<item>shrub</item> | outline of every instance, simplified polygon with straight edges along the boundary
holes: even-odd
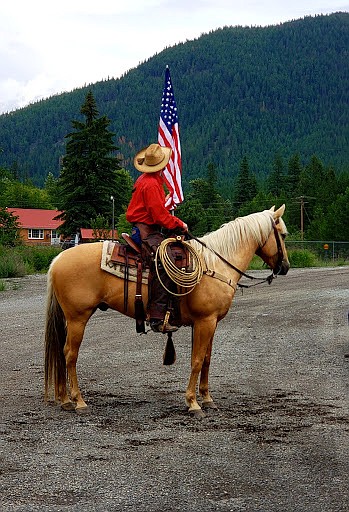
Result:
[[[43,272],[47,271],[49,267],[51,262],[54,258],[61,250],[61,248],[40,246],[34,247],[25,246],[18,249],[18,250],[26,264],[33,269],[33,272]]]
[[[314,253],[306,249],[297,249],[289,251],[288,255],[291,267],[298,268],[312,267],[319,266],[319,261]]]
[[[12,250],[2,251],[0,255],[0,277],[3,278],[24,277],[28,273],[28,269],[25,263],[18,254],[14,253],[13,248]]]
[[[0,278],[22,277],[28,274],[43,272],[47,271],[52,260],[61,250],[61,248],[40,246],[36,247],[22,246],[11,248],[0,246]]]

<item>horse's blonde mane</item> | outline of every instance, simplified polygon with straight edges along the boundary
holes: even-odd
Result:
[[[223,225],[217,230],[207,234],[200,238],[206,246],[213,249],[222,256],[227,258],[242,245],[253,240],[259,245],[263,245],[267,240],[271,230],[273,218],[273,212],[270,210],[264,210],[264,211],[237,218]],[[205,258],[207,265],[214,264],[217,258],[213,252],[209,251],[197,242],[193,241],[191,243],[195,244],[195,250]],[[280,217],[281,230],[282,234],[286,232],[286,226]]]

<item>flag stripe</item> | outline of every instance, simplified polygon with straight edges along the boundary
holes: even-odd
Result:
[[[181,164],[180,145],[179,138],[177,134],[177,130],[175,130],[174,136],[169,135],[167,128],[163,124],[160,119],[159,134],[159,144],[164,146],[171,147],[173,152],[172,153],[170,161],[167,167],[164,172],[164,176],[167,182],[169,182],[171,186],[174,191],[174,200],[177,204],[183,201],[183,194],[181,184]]]
[[[172,154],[169,162],[163,173],[168,188],[171,195],[170,200],[166,203],[166,207],[175,208],[177,204],[181,203],[184,198],[182,189],[181,178],[182,167],[181,156],[181,148],[179,134],[178,116],[176,103],[174,97],[169,68],[167,66],[165,74],[165,83],[163,92],[158,132],[158,139],[159,145],[172,148]]]

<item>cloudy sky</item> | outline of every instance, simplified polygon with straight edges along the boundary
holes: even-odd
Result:
[[[42,98],[104,79],[118,77],[141,62],[173,44],[195,38],[211,30],[230,25],[263,26],[297,19],[308,15],[325,14],[340,11],[349,11],[349,0],[96,0],[33,0],[26,2],[22,0],[4,0],[0,6],[0,113],[10,111]]]

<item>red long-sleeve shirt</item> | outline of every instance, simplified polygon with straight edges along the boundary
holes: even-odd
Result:
[[[156,224],[168,229],[184,228],[184,222],[170,213],[165,206],[165,194],[163,186],[163,180],[159,172],[155,173],[143,173],[136,181],[131,200],[126,213],[126,218],[128,222],[133,223],[141,222],[149,225]]]

